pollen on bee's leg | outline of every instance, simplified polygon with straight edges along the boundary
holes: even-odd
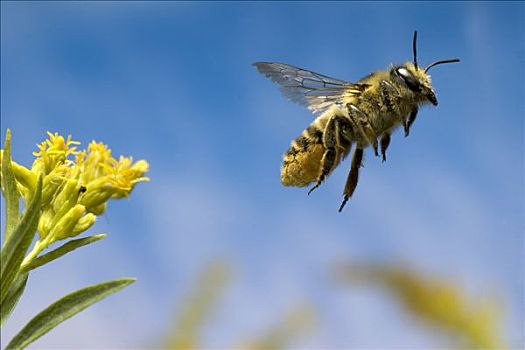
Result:
[[[317,179],[321,165],[321,159],[323,155],[323,147],[320,145],[311,145],[305,150],[297,150],[292,143],[292,145],[284,155],[281,170],[281,183],[285,186],[290,186],[303,187],[308,185]]]
[[[281,183],[286,186],[292,186],[303,187],[308,185],[316,180],[320,172],[321,162],[324,152],[324,147],[322,143],[323,132],[321,131],[318,119],[303,131],[300,136],[293,140],[290,146],[283,156],[283,161],[281,169]]]
[[[295,159],[294,161],[293,156],[288,153],[284,155],[283,163],[281,169],[281,183],[286,186],[292,186],[297,182],[294,180],[293,171],[294,165]]]

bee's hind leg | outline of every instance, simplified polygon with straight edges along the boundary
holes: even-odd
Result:
[[[385,162],[386,160],[386,152],[390,143],[391,139],[391,137],[390,133],[384,133],[381,138],[380,146],[381,145],[382,162]]]
[[[362,165],[363,157],[363,148],[359,146],[355,150],[353,156],[351,167],[345,186],[344,193],[344,198],[342,203],[338,211],[341,212],[348,200],[354,192],[358,182],[359,169]]]
[[[340,151],[339,148],[341,148],[340,141],[340,118],[336,115],[331,117],[327,124],[323,133],[323,137],[322,141],[325,149],[321,162],[321,168],[315,185],[308,191],[308,195],[310,195],[312,191],[319,187],[331,171],[336,163],[336,161],[340,155]]]

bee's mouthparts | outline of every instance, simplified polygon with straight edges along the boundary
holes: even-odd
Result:
[[[435,106],[439,105],[436,97],[434,93],[435,92],[429,91],[426,95],[427,99]]]

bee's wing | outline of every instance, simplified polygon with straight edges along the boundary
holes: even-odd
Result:
[[[342,105],[344,98],[359,94],[366,88],[367,84],[354,84],[350,82],[333,78],[317,73],[289,65],[280,63],[260,62],[253,63],[260,73],[268,77],[273,81],[281,85],[281,90],[284,95],[291,100],[305,106],[316,115],[320,114],[328,109],[332,105]]]

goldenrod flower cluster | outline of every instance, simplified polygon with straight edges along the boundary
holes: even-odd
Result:
[[[360,281],[377,283],[387,288],[396,295],[408,311],[433,325],[452,332],[458,336],[460,342],[470,347],[487,349],[504,348],[500,335],[500,329],[499,324],[501,311],[496,301],[489,299],[474,302],[461,290],[459,286],[446,280],[421,275],[411,270],[398,267],[379,266],[354,264],[342,269],[342,276],[354,282]]]
[[[43,176],[42,201],[41,215],[38,225],[39,239],[31,255],[35,255],[56,241],[63,240],[77,235],[85,231],[95,223],[97,215],[102,214],[105,210],[109,199],[127,197],[137,183],[150,180],[143,175],[148,171],[149,165],[144,159],[133,163],[132,157],[125,157],[121,156],[118,160],[112,157],[110,149],[104,144],[92,141],[86,150],[78,151],[77,147],[80,143],[72,140],[70,135],[66,138],[56,133],[48,133],[49,138],[38,145],[38,151],[32,153],[36,158],[30,169],[12,161],[12,168],[16,181],[18,190],[27,206],[34,192],[39,175]],[[3,150],[0,154],[0,160],[3,155]]]

